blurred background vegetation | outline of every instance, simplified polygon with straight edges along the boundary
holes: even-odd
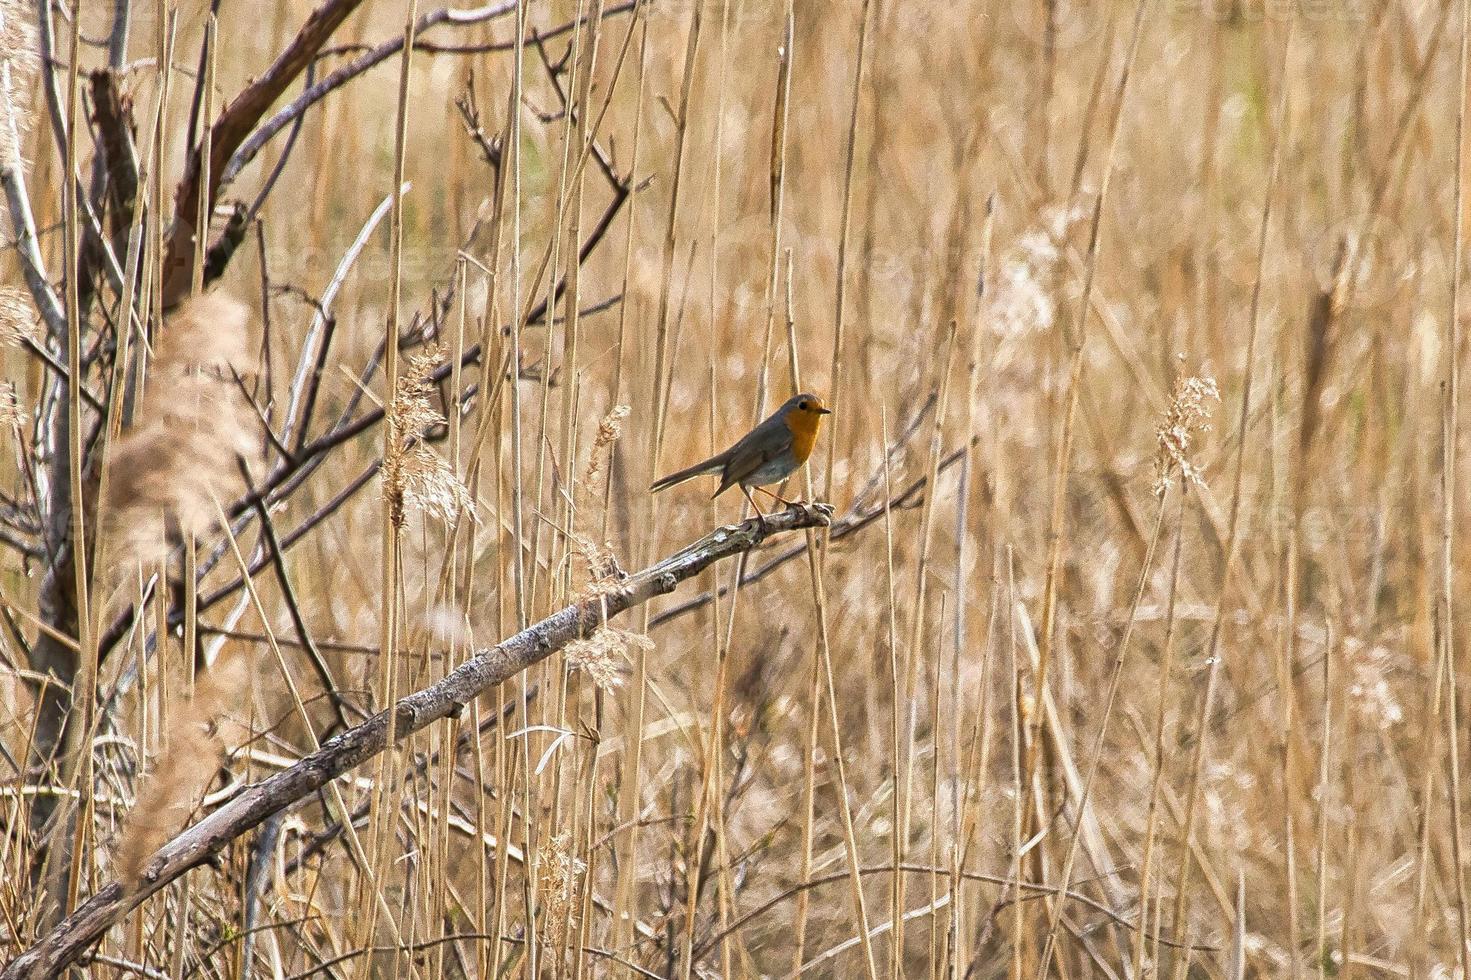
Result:
[[[5,428],[0,507],[0,951],[19,954],[76,904],[233,792],[544,614],[743,515],[735,494],[709,504],[700,482],[652,498],[650,480],[720,450],[800,387],[835,408],[805,474],[786,489],[834,505],[830,533],[782,537],[616,622],[627,634],[559,654],[288,812],[141,905],[87,955],[95,976],[465,976],[1446,977],[1468,973],[1463,838],[1465,489],[1457,362],[1466,10],[1451,0],[792,0],[543,0],[441,10],[436,2],[3,2],[5,111],[19,138],[0,164],[11,216],[0,253]],[[217,254],[201,268],[186,197],[208,122],[225,185],[203,210]],[[420,454],[401,523],[375,472],[412,442]],[[28,200],[49,291],[27,278],[16,201]],[[72,486],[82,494],[87,568],[74,576]],[[168,381],[173,355],[214,387],[143,390]],[[64,200],[69,150],[97,221]],[[176,319],[206,337],[170,356],[165,339]],[[317,11],[344,15],[291,62]],[[280,72],[283,85],[253,109],[235,97]],[[205,311],[180,299],[200,289],[243,305]],[[91,400],[65,382],[72,349]],[[113,275],[92,227],[105,228],[119,268]],[[401,42],[412,17],[423,28],[406,63]],[[230,540],[255,572],[244,590]]]

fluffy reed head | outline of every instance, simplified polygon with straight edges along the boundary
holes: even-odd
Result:
[[[1219,400],[1219,393],[1215,380],[1207,376],[1194,376],[1177,380],[1171,401],[1157,430],[1154,493],[1162,497],[1173,483],[1177,471],[1184,481],[1200,486],[1204,485],[1202,475],[1191,459],[1191,448],[1195,435],[1208,430],[1211,413],[1209,402]]]
[[[573,853],[572,837],[569,833],[563,832],[549,836],[537,855],[540,900],[542,905],[540,939],[544,946],[553,947],[564,922],[576,921],[578,887],[587,865]]]
[[[242,491],[241,460],[248,465],[259,452],[252,434],[252,417],[235,377],[246,365],[247,312],[242,304],[218,294],[189,299],[166,325],[158,342],[133,425],[114,449],[110,460],[109,529],[116,545],[139,562],[164,559],[183,536],[200,534],[215,525],[217,509]]]
[[[646,636],[603,625],[589,636],[571,643],[564,649],[564,655],[571,669],[585,671],[600,690],[611,691],[621,684],[631,650],[653,650],[654,643]]]
[[[233,657],[218,661],[211,670],[199,678],[192,696],[174,711],[158,753],[121,831],[116,852],[117,877],[129,891],[136,887],[149,858],[182,827],[214,778],[223,748],[218,721],[235,704],[235,694],[249,681],[245,658]]]
[[[42,339],[40,324],[28,295],[20,289],[9,286],[0,286],[0,345],[19,346],[28,341],[39,343]]]
[[[608,473],[608,466],[613,445],[621,437],[623,424],[630,412],[629,405],[617,405],[602,418],[590,449],[581,485],[590,497],[596,497],[605,489]]]
[[[387,412],[388,442],[389,449],[383,464],[383,493],[389,505],[390,519],[396,527],[403,528],[409,508],[417,509],[450,523],[463,511],[473,514],[472,500],[468,491],[448,462],[431,449],[424,441],[426,430],[446,424],[446,418],[430,403],[435,387],[431,376],[443,357],[443,348],[431,345],[412,356],[398,382]]]
[[[591,597],[605,594],[621,582],[624,574],[609,542],[596,543],[593,529],[599,522],[597,515],[602,514],[614,445],[622,435],[623,424],[630,411],[627,405],[616,405],[601,419],[580,477],[572,489],[583,502],[577,508],[577,525],[567,531],[572,547],[567,559],[572,562],[574,589],[579,597]]]
[[[29,10],[20,0],[0,0],[0,172],[18,163],[20,156],[20,139],[27,129],[31,89],[34,83],[37,68],[36,45]]]
[[[3,381],[0,385],[0,430],[5,430],[13,432],[28,422],[28,414],[21,406],[13,382]]]

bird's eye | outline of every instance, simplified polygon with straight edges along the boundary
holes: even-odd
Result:
[[[800,403],[800,407],[804,410],[809,410],[812,408],[811,401],[804,400]]]

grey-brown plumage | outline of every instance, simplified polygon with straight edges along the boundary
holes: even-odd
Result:
[[[663,477],[653,483],[650,489],[657,492],[699,476],[719,473],[720,482],[713,496],[718,496],[733,486],[740,485],[743,489],[781,482],[807,460],[815,442],[821,417],[830,413],[816,394],[804,393],[792,397],[774,413],[726,450],[701,462]]]

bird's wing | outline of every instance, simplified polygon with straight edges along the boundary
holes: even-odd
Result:
[[[771,418],[764,422],[727,451],[728,458],[722,473],[721,483],[713,496],[718,496],[759,469],[786,449],[789,441],[770,439],[767,434],[774,428],[780,426],[785,435],[785,422],[778,418]],[[764,443],[766,448],[754,449]]]

